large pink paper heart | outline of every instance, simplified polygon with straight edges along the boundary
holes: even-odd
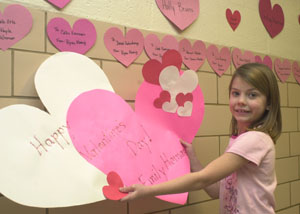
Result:
[[[218,48],[214,45],[210,45],[207,49],[206,53],[207,59],[210,65],[215,72],[220,76],[222,76],[224,72],[226,72],[229,66],[230,66],[231,58],[230,51],[227,47],[223,47],[219,52]]]
[[[144,45],[144,39],[143,35],[140,31],[136,29],[132,29],[128,31],[125,37],[124,38],[122,31],[118,28],[114,27],[109,29],[108,29],[104,35],[104,42],[106,47],[113,56],[120,62],[127,67],[128,66],[142,53]]]
[[[97,37],[97,33],[93,23],[86,19],[78,19],[74,24],[72,29],[69,24],[65,19],[57,17],[52,19],[48,22],[47,29],[48,38],[49,38],[51,42],[58,50],[63,51],[70,51],[82,54],[84,54],[93,46],[95,42]]]
[[[300,68],[298,62],[294,61],[292,67],[293,74],[295,78],[299,85],[300,83]]]
[[[238,26],[241,20],[241,16],[239,11],[236,10],[236,12],[235,10],[233,14],[231,10],[231,9],[228,8],[226,11],[226,17],[229,24],[233,30],[234,32],[235,30]]]
[[[249,63],[255,62],[255,58],[252,52],[250,51],[244,51],[243,55],[241,51],[241,50],[237,48],[234,48],[232,52],[232,58],[235,68],[237,68],[244,64]]]
[[[272,7],[271,0],[260,0],[259,3],[259,11],[261,19],[266,29],[271,37],[272,38],[273,38],[281,32],[284,26],[284,16],[283,11],[280,5],[276,4],[275,4],[273,8]]]
[[[69,134],[75,147],[82,157],[106,174],[112,171],[118,172],[125,185],[130,185],[136,183],[142,183],[146,185],[154,184],[169,180],[185,174],[189,172],[189,161],[184,148],[180,144],[178,136],[159,123],[151,124],[151,121],[145,121],[144,118],[134,112],[130,106],[119,96],[113,92],[97,89],[80,94],[70,105],[67,115],[67,121]],[[161,196],[158,198],[172,202],[182,204],[186,202],[187,197],[187,193],[173,195]]]
[[[270,57],[267,55],[265,56],[263,60],[262,60],[260,56],[256,55],[258,56],[255,56],[255,62],[267,65],[272,71],[273,67],[273,63],[271,57]]]
[[[61,9],[65,7],[71,0],[46,0],[55,6]]]
[[[170,35],[165,36],[162,40],[162,42],[160,42],[160,39],[154,34],[150,34],[146,36],[145,41],[144,47],[147,54],[150,59],[155,59],[161,62],[163,54],[168,50],[178,50],[178,43],[175,37]]]
[[[179,44],[179,51],[182,56],[184,64],[190,69],[196,71],[202,66],[205,61],[206,57],[206,48],[204,42],[203,42],[200,40],[195,41],[193,48],[191,45],[188,39],[182,39]]]
[[[281,60],[278,58],[276,58],[274,64],[275,70],[277,75],[281,82],[285,82],[288,78],[291,72],[292,72],[291,63],[289,60],[285,59],[284,59],[282,63]]]
[[[20,5],[10,5],[6,7],[2,15],[0,10],[0,48],[4,51],[11,47],[12,46],[27,35],[30,31],[32,27],[32,22],[33,22],[31,13],[24,7]]]

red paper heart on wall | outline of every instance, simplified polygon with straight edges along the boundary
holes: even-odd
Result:
[[[105,196],[107,198],[111,200],[119,200],[125,196],[127,195],[127,193],[123,193],[119,191],[119,188],[124,186],[123,182],[119,175],[116,172],[112,171],[108,173],[107,177],[107,181],[109,185],[102,188],[103,189],[103,193]]]
[[[228,8],[226,11],[226,17],[229,24],[233,30],[234,32],[235,30],[238,26],[241,20],[241,16],[239,11],[235,10],[233,14],[231,10],[231,9]]]

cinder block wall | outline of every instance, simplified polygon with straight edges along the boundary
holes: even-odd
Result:
[[[35,90],[33,78],[37,69],[42,62],[57,51],[49,41],[45,33],[46,26],[49,20],[54,17],[64,17],[71,25],[79,18],[71,16],[29,8],[34,20],[31,32],[23,39],[6,51],[0,51],[0,108],[10,105],[19,103],[31,105],[44,110],[45,108],[39,99]],[[286,83],[279,82],[280,89],[283,121],[283,132],[276,146],[276,169],[278,184],[276,191],[277,214],[300,214],[300,90],[300,86],[291,74]],[[218,77],[206,62],[197,72],[199,77],[199,83],[205,97],[205,114],[203,122],[194,141],[194,146],[202,163],[206,164],[223,153],[229,138],[229,123],[231,117],[228,106],[228,85],[234,69],[232,64],[222,77]],[[81,214],[85,213],[126,214],[154,213],[159,214],[179,214],[183,213],[194,214],[202,213],[209,214],[218,214],[218,200],[213,200],[203,191],[196,191],[189,194],[188,204],[181,206],[169,203],[153,198],[147,198],[128,203],[105,201],[87,205],[65,208],[42,209],[23,206],[11,201],[4,196],[0,196],[0,214]],[[92,59],[104,70],[116,92],[133,106],[137,90],[143,80],[141,72],[142,66],[148,59],[145,52],[131,65],[127,69],[115,60],[106,49],[103,43],[104,32],[109,28],[115,26],[126,32],[128,28],[122,26],[91,20],[95,26],[98,36],[95,46],[86,54]],[[140,29],[145,36],[150,33],[154,33],[161,38],[165,35]],[[1,12],[7,5],[0,2]],[[270,56],[273,58],[285,56]],[[178,41],[184,37],[177,37]]]

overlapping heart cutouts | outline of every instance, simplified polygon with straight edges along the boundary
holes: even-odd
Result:
[[[232,52],[232,57],[233,63],[235,67],[236,68],[237,68],[244,64],[249,63],[255,62],[255,58],[254,54],[250,51],[244,51],[244,53],[239,49],[238,48],[234,48]]]
[[[271,57],[267,55],[265,56],[264,56],[263,60],[260,56],[256,55],[258,56],[255,56],[255,62],[267,65],[272,71],[273,67],[273,63]]]
[[[29,206],[38,207],[62,207],[78,205],[90,203],[106,199],[101,193],[100,187],[106,183],[106,175],[85,161],[76,151],[68,134],[66,120],[66,116],[68,108],[73,99],[83,92],[94,89],[99,88],[105,89],[109,91],[113,90],[106,76],[96,63],[82,55],[70,52],[60,52],[48,58],[38,69],[35,76],[35,85],[39,96],[49,113],[28,105],[14,105],[6,107],[0,110],[0,134],[1,138],[0,145],[0,166],[1,170],[0,183],[0,192],[8,198],[18,203]]]
[[[33,21],[31,13],[24,7],[20,5],[15,4],[11,5],[10,5],[5,8],[3,13],[2,15],[0,10],[0,30],[1,28],[0,35],[0,48],[4,51],[6,50],[15,44],[26,36],[30,31],[31,30]]]

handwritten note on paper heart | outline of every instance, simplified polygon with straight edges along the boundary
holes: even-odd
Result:
[[[204,42],[203,42],[200,40],[195,41],[193,47],[191,45],[188,39],[182,39],[179,43],[179,51],[182,56],[183,60],[183,62],[188,68],[193,70],[196,71],[202,66],[205,61],[206,57],[206,48]]]
[[[102,189],[105,196],[107,198],[111,200],[119,200],[129,194],[127,193],[123,193],[119,191],[119,188],[124,186],[123,182],[119,175],[116,172],[112,171],[113,172],[109,172],[107,176],[107,181],[109,185],[108,186],[104,186]]]
[[[122,31],[118,28],[114,27],[107,30],[104,36],[104,42],[106,47],[113,56],[120,62],[127,67],[142,53],[144,45],[144,38],[142,34],[139,30],[135,29],[133,29],[129,30],[124,38]]]
[[[84,54],[93,46],[95,42],[97,37],[97,33],[95,28],[93,24],[89,20],[85,19],[78,19],[74,24],[72,29],[69,24],[65,19],[56,17],[52,19],[48,22],[47,29],[47,35],[51,42],[58,50],[63,51],[70,51],[82,54]]]
[[[241,20],[241,16],[239,11],[235,10],[233,14],[231,10],[231,9],[228,8],[226,11],[226,16],[227,20],[233,31],[235,31],[239,24]]]
[[[137,183],[142,183],[146,185],[150,185],[166,181],[185,174],[189,172],[189,161],[184,149],[180,144],[179,139],[176,134],[160,125],[159,121],[152,123],[149,127],[149,121],[144,121],[144,119],[135,113],[132,109],[121,97],[114,93],[104,90],[91,90],[78,96],[71,104],[67,114],[68,130],[73,143],[80,154],[89,162],[106,174],[112,171],[117,171],[126,186]],[[187,193],[171,195],[164,196],[164,200],[182,204],[186,202],[187,197]]]
[[[70,3],[71,0],[46,0],[55,6],[61,9],[65,7],[68,3]]]
[[[299,85],[300,83],[300,68],[298,62],[294,61],[292,67],[293,74],[295,78]]]
[[[260,0],[259,3],[259,11],[261,19],[267,31],[271,37],[272,38],[273,38],[281,32],[284,26],[284,16],[283,11],[280,5],[276,4],[275,4],[273,8],[272,7],[271,0]]]
[[[192,24],[197,18],[199,14],[199,0],[191,0],[187,1],[175,0],[167,0],[169,1],[161,0],[156,0],[156,3],[160,10],[163,14],[165,16],[174,24],[181,30],[183,30]]]
[[[230,51],[227,47],[223,47],[219,52],[218,48],[214,45],[210,45],[207,49],[207,59],[210,65],[215,72],[220,76],[222,76],[224,72],[226,72],[230,65],[231,57]]]
[[[232,57],[233,63],[235,67],[236,68],[237,68],[244,64],[249,63],[255,62],[255,58],[252,52],[250,51],[244,51],[244,53],[239,49],[238,48],[234,48],[232,52]]]
[[[10,5],[5,8],[3,14],[0,13],[0,48],[4,51],[11,47],[26,36],[30,31],[31,30],[33,21],[31,13],[24,7],[23,6],[14,4],[15,5]]]
[[[274,64],[275,70],[277,75],[281,82],[285,82],[288,78],[290,74],[292,71],[291,62],[289,60],[285,59],[284,59],[282,63],[281,60],[278,58],[276,58]]]
[[[262,60],[260,56],[256,55],[258,56],[255,56],[255,62],[267,65],[270,69],[271,71],[273,68],[273,63],[271,57],[270,57],[267,55],[265,56],[263,60]]]
[[[162,40],[162,42],[160,42],[160,39],[154,34],[150,34],[146,36],[144,47],[145,45],[145,50],[147,54],[150,59],[155,59],[161,62],[163,54],[168,50],[178,50],[178,43],[175,37],[170,35],[165,36]]]

